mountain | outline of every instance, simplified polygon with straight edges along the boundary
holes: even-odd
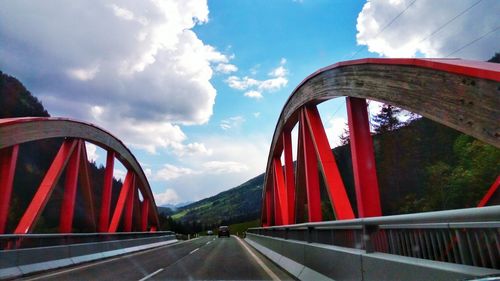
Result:
[[[179,208],[172,218],[185,223],[202,223],[207,226],[211,225],[226,224],[234,222],[241,222],[254,219],[260,217],[261,205],[262,187],[264,179],[264,174],[261,174],[236,187],[220,193],[216,195],[187,205]]]

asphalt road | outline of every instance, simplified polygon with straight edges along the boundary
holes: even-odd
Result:
[[[233,236],[229,238],[218,238],[214,236],[208,236],[141,252],[54,271],[28,277],[22,280],[158,280],[294,280],[293,278],[252,248],[242,240]]]

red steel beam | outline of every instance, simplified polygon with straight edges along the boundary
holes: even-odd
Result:
[[[316,158],[314,146],[310,132],[306,123],[305,111],[303,108],[301,111],[301,117],[302,141],[304,157],[305,178],[307,195],[308,217],[309,222],[317,222],[322,221],[322,215],[320,191],[319,178],[317,164],[317,158]]]
[[[296,201],[295,218],[296,223],[300,223],[305,222],[305,206],[307,201],[307,197],[305,177],[305,164],[303,148],[302,126],[303,126],[299,121],[297,153],[297,158],[295,172],[296,170],[295,177],[296,188],[295,201]]]
[[[14,231],[14,234],[25,234],[31,232],[48,201],[53,190],[76,145],[79,140],[73,139],[69,139],[64,141],[40,185],[32,200]]]
[[[128,171],[120,191],[119,197],[115,208],[109,228],[108,227],[108,232],[113,233],[117,231],[120,221],[128,196],[129,193],[132,188],[134,180],[134,175],[132,171]]]
[[[13,183],[17,159],[18,157],[19,145],[15,145],[4,149],[0,149],[0,234],[4,234],[6,230],[11,197],[12,193]]]
[[[64,190],[63,199],[61,206],[60,212],[60,216],[59,233],[68,233],[72,232],[72,228],[75,206],[75,202],[77,189],[78,177],[78,173],[80,160],[81,144],[82,141],[78,141],[77,145],[74,150],[70,157],[68,165],[66,169],[66,174]]]
[[[275,169],[274,168],[272,172],[273,186],[272,184],[273,190],[272,188],[274,203],[273,201],[274,211],[274,225],[282,225],[283,223],[282,208],[280,202],[279,190],[278,189],[279,187],[277,181]]]
[[[80,177],[82,192],[83,202],[85,206],[87,224],[89,225],[93,232],[97,231],[97,227],[94,207],[93,194],[90,179],[90,175],[88,167],[89,164],[86,150],[85,141],[81,140],[82,144],[81,149]]]
[[[498,189],[500,185],[500,176],[498,176],[495,181],[489,189],[488,191],[485,195],[481,200],[478,205],[478,207],[484,207],[489,201],[493,195]]]
[[[109,219],[111,207],[111,202],[112,188],[113,178],[114,162],[115,154],[112,150],[108,150],[107,155],[105,171],[104,176],[104,182],[102,191],[101,204],[100,216],[99,221],[99,232],[107,232],[109,224]]]
[[[145,198],[144,198],[142,203],[141,204],[141,231],[143,232],[147,231],[148,225],[148,217],[149,205],[149,201]]]
[[[125,205],[123,228],[124,233],[125,232],[130,232],[132,231],[133,219],[133,213],[135,197],[136,191],[137,189],[135,185],[135,175],[132,180],[132,184],[131,188],[128,193],[127,199]]]
[[[292,149],[291,132],[290,130],[285,130],[283,133],[283,147],[285,176],[286,192],[287,196],[288,212],[288,224],[292,224],[295,223],[295,180]]]
[[[333,210],[337,219],[339,220],[352,219],[355,217],[341,176],[339,171],[332,151],[330,146],[321,120],[317,108],[313,106],[303,108],[306,121],[317,158],[319,162],[320,169],[323,175]]]
[[[286,225],[292,223],[287,219],[289,219],[287,199],[287,193],[284,176],[283,174],[283,170],[280,158],[275,157],[274,162],[274,169],[275,187],[276,193],[275,200],[278,201],[279,207],[280,220],[280,224]]]
[[[374,153],[373,144],[368,117],[366,100],[361,98],[347,97],[346,99],[350,139],[350,143],[355,186],[357,202],[358,215],[360,218],[367,217],[382,216],[379,190]]]

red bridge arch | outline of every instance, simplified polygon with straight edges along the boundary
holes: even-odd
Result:
[[[139,163],[127,147],[118,139],[106,131],[96,126],[79,121],[61,118],[47,118],[29,117],[0,119],[0,234],[5,233],[11,198],[14,177],[19,145],[28,142],[56,138],[64,138],[63,142],[31,201],[13,232],[18,235],[32,232],[52,193],[62,173],[66,171],[59,227],[61,233],[71,232],[74,212],[77,184],[80,180],[84,198],[87,224],[96,232],[116,232],[121,222],[123,231],[130,231],[134,229],[142,231],[156,231],[159,226],[158,214],[153,195],[146,177]],[[107,157],[100,210],[94,210],[93,197],[93,191],[90,183],[85,145],[85,141],[93,143],[107,151]],[[112,211],[111,200],[114,161],[116,157],[128,170],[119,194],[118,200]],[[141,202],[138,195],[139,190],[143,198]]]
[[[500,148],[500,64],[452,59],[362,59],[338,63],[319,70],[303,80],[290,96],[284,106],[277,123],[269,152],[262,198],[262,216],[261,221],[263,226],[295,224],[297,216],[303,216],[306,201],[309,222],[322,221],[319,185],[319,173],[322,173],[336,219],[353,219],[354,214],[323,127],[316,105],[330,99],[345,96],[347,100],[348,121],[351,138],[351,148],[356,196],[359,217],[382,216],[381,210],[373,148],[368,122],[366,98],[394,105],[418,114],[467,134]],[[293,165],[291,142],[291,131],[298,122],[299,128],[297,164],[295,169]],[[486,196],[498,188],[499,180],[497,179]],[[284,163],[280,162],[282,153],[284,157]]]

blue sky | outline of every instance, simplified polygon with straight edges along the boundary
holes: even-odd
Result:
[[[70,117],[99,125],[123,140],[140,161],[147,175],[158,204],[176,203],[201,199],[240,184],[264,171],[270,142],[279,113],[290,93],[305,77],[320,68],[339,61],[367,57],[457,57],[484,61],[500,50],[500,2],[493,0],[452,0],[324,1],[320,0],[238,1],[171,0],[165,1],[100,1],[74,0],[70,5],[65,1],[52,0],[41,3],[21,0],[0,2],[0,70],[19,78],[54,116]],[[346,118],[343,99],[336,99],[320,105],[320,112],[332,147],[343,130]],[[89,155],[99,164],[105,160],[104,150],[88,145]],[[118,164],[114,176],[123,176],[126,170]],[[374,114],[378,107],[373,102],[369,108]]]

